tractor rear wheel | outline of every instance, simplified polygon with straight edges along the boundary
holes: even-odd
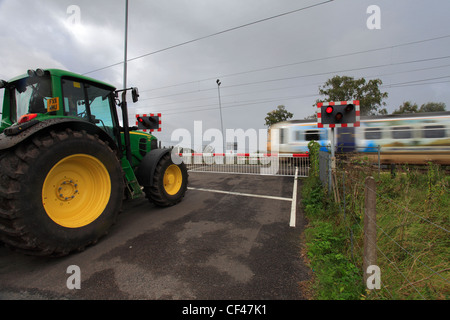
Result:
[[[187,189],[188,179],[188,175],[186,166],[184,163],[176,164],[172,161],[170,153],[166,153],[160,160],[157,165],[153,177],[153,185],[149,187],[145,187],[144,190],[149,201],[160,207],[166,207],[174,205],[180,202],[183,198]]]
[[[51,132],[37,136],[20,144],[13,149],[3,152],[0,156],[0,240],[13,249],[28,254],[50,256],[62,256],[74,251],[82,251],[86,246],[96,243],[109,229],[115,221],[122,204],[124,185],[123,175],[119,160],[111,148],[97,137],[87,133],[66,129],[65,131]]]

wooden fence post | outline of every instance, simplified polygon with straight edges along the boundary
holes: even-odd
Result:
[[[376,233],[376,187],[375,180],[371,175],[365,179],[365,205],[364,228],[364,250],[363,265],[364,283],[366,283],[368,275],[367,274],[367,268],[372,265],[376,265],[377,263]]]

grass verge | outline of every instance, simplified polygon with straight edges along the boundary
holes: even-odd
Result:
[[[313,298],[320,300],[345,300],[366,299],[389,300],[449,300],[450,250],[449,224],[450,212],[450,178],[442,168],[433,164],[426,167],[416,168],[405,165],[398,168],[394,175],[389,172],[379,173],[370,165],[342,163],[337,169],[337,183],[339,187],[340,201],[336,202],[333,194],[329,194],[316,175],[312,174],[304,182],[302,189],[302,205],[309,224],[305,232],[307,255],[310,266],[314,273],[312,284]],[[367,291],[363,279],[362,262],[363,258],[364,194],[364,179],[370,175],[375,177],[377,186],[377,264],[381,271],[381,290]]]

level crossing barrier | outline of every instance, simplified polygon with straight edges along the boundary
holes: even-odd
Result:
[[[250,153],[179,153],[190,172],[205,172],[220,173],[265,175],[288,176],[294,176],[297,167],[299,177],[308,177],[310,168],[308,153],[282,154]]]

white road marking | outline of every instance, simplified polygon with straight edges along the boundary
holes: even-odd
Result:
[[[188,190],[192,190],[209,192],[225,194],[243,196],[261,198],[269,199],[274,200],[288,201],[292,201],[292,198],[278,197],[275,196],[261,195],[244,193],[227,191],[220,190],[206,189],[202,188],[188,187]]]
[[[290,227],[295,227],[296,223],[296,216],[297,198],[297,190],[298,172],[298,167],[296,167],[295,177],[293,189],[293,193],[291,210],[290,223]]]
[[[290,227],[296,227],[296,218],[297,196],[297,190],[298,172],[298,168],[296,168],[293,189],[293,197],[291,198],[271,196],[236,192],[220,190],[209,189],[192,187],[189,187],[186,189],[191,190],[208,192],[233,195],[251,197],[268,199],[272,200],[291,201]]]

